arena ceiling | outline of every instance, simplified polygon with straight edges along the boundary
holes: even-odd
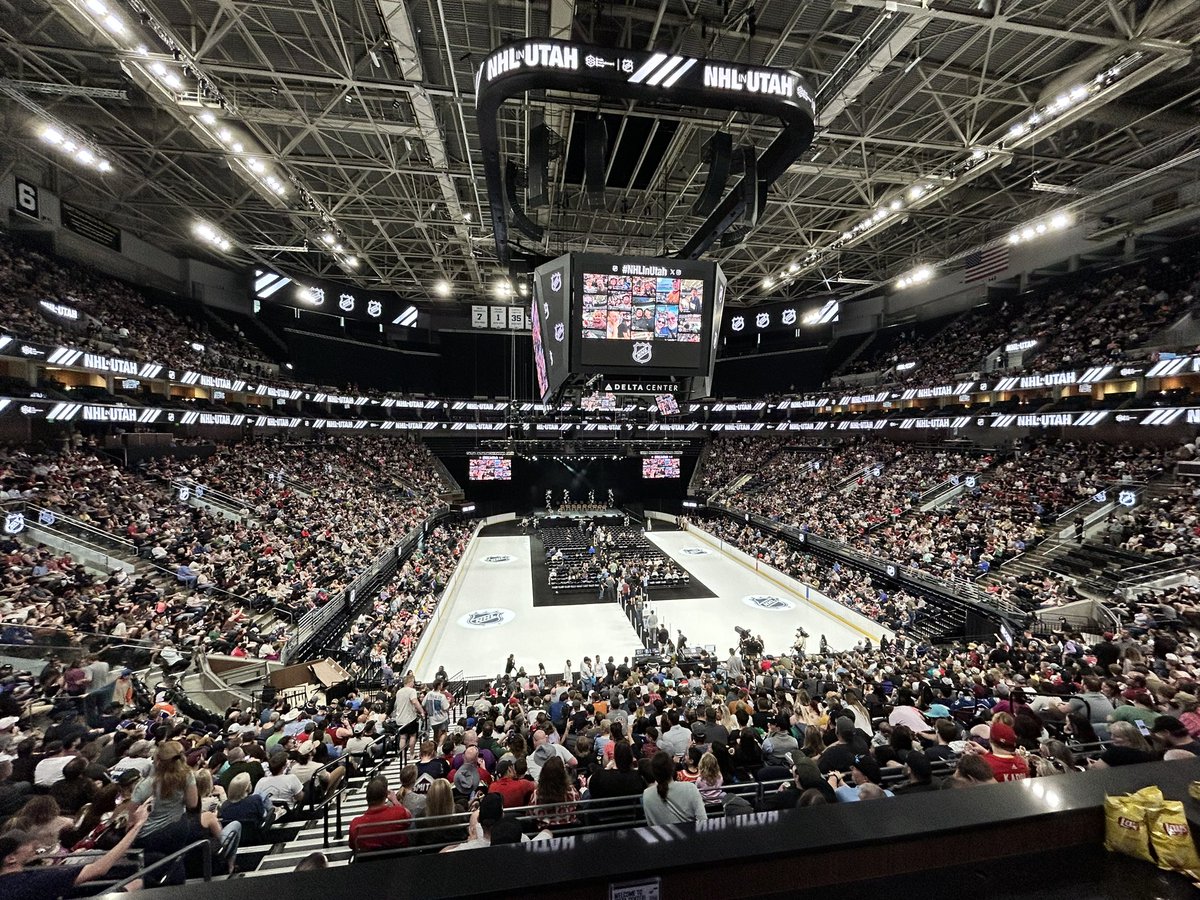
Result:
[[[920,263],[954,258],[1064,204],[1114,209],[1133,191],[1143,197],[1197,175],[1200,76],[1193,52],[1200,30],[1200,0],[813,0],[596,0],[84,0],[1,0],[3,139],[11,165],[42,167],[45,182],[67,197],[87,197],[109,220],[177,251],[196,253],[195,221],[201,218],[232,243],[225,264],[271,263],[292,272],[347,279],[439,302],[469,301],[492,292],[498,276],[472,98],[475,68],[489,51],[515,38],[541,35],[796,69],[817,88],[818,123],[814,146],[774,184],[760,224],[738,245],[712,251],[733,278],[733,302],[860,287],[896,277]],[[740,115],[601,100],[599,110],[609,117],[610,161],[604,208],[592,208],[582,190],[577,114],[596,111],[594,99],[541,92],[504,108],[499,128],[506,155],[523,161],[528,129],[542,118],[566,140],[567,154],[554,167],[544,255],[575,249],[661,255],[681,246],[700,222],[689,210],[705,179],[700,147],[717,129],[764,150],[775,124]],[[48,117],[84,137],[113,163],[107,174],[78,164],[38,137]]]

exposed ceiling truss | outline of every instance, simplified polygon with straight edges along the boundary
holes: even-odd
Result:
[[[0,77],[109,152],[117,166],[109,176],[72,167],[39,141],[28,106],[2,96],[4,152],[19,170],[32,171],[65,195],[84,196],[110,220],[178,252],[198,252],[190,230],[197,216],[211,222],[239,245],[227,264],[264,263],[445,302],[475,300],[498,278],[474,117],[474,69],[487,52],[513,38],[541,35],[794,68],[818,85],[818,133],[811,151],[776,182],[759,226],[737,246],[713,251],[732,278],[732,300],[743,303],[892,279],[916,265],[952,258],[1062,204],[1063,196],[1032,190],[1034,180],[1079,190],[1070,197],[1083,208],[1089,192],[1152,172],[1138,188],[1148,195],[1200,172],[1189,152],[1197,146],[1200,76],[1193,51],[1200,34],[1200,0],[818,0],[616,0],[603,4],[556,0],[107,0],[137,28],[156,22],[181,51],[177,60],[160,41],[141,58],[90,20],[83,0],[0,0]],[[501,139],[508,158],[525,159],[530,128],[543,120],[566,141],[567,156],[553,164],[549,208],[538,213],[548,235],[540,254],[581,248],[636,253],[672,253],[696,227],[689,210],[705,180],[700,147],[717,129],[764,150],[775,123],[709,110],[655,107],[539,92],[501,111]],[[203,106],[236,119],[297,190],[284,202],[265,194],[194,123]],[[573,155],[575,111],[611,115],[609,187],[601,210],[586,203]],[[1121,61],[1132,58],[1137,72],[1019,139],[1005,138],[1013,122]],[[138,75],[138,66],[157,59],[203,73],[228,109],[197,96],[178,105]],[[878,227],[841,241],[848,229],[919,183],[926,192]],[[350,272],[319,245],[330,220],[363,264]],[[961,164],[983,145],[989,153],[963,177]],[[443,280],[454,287],[448,301],[433,290]],[[1159,173],[1169,152],[1186,161]]]

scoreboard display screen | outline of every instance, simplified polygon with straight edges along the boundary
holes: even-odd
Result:
[[[700,342],[705,289],[703,279],[639,277],[585,272],[583,276],[583,340],[654,341],[693,343]]]
[[[578,350],[571,355],[581,373],[668,375],[703,375],[709,372],[713,338],[713,323],[717,305],[716,264],[707,261],[626,257],[581,253],[572,255],[575,289],[573,321]]]
[[[642,457],[642,477],[648,479],[674,479],[680,477],[680,457],[664,455]]]
[[[536,391],[543,402],[551,402],[564,385],[586,385],[590,376],[599,375],[623,384],[652,384],[657,380],[691,379],[688,390],[707,390],[712,374],[727,282],[717,263],[694,259],[635,257],[582,252],[566,254],[536,268],[533,279],[534,303],[531,323]],[[662,393],[627,388],[617,393]]]
[[[507,481],[512,479],[512,459],[508,457],[486,455],[482,456],[470,457],[468,475],[470,481]]]

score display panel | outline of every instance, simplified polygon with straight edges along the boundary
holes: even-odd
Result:
[[[715,346],[715,327],[719,327],[724,297],[724,281],[715,263],[697,260],[632,257],[571,253],[572,299],[572,370],[581,374],[675,376],[707,376],[711,371]]]
[[[468,477],[470,481],[507,481],[512,479],[512,459],[507,457],[484,455],[469,458]]]
[[[642,478],[647,479],[675,479],[680,478],[680,458],[676,456],[660,455],[642,457]]]

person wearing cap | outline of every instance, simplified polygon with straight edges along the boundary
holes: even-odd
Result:
[[[907,781],[893,788],[893,793],[898,796],[929,792],[939,790],[941,786],[941,780],[933,778],[931,764],[924,753],[915,749],[907,755],[905,765]]]
[[[857,755],[851,764],[849,782],[839,773],[830,774],[827,780],[834,789],[835,796],[838,802],[856,802],[865,798],[860,795],[860,788],[865,785],[881,786],[882,769],[878,761],[869,753]],[[890,798],[895,795],[889,790],[884,790],[883,795]]]
[[[790,764],[791,754],[799,749],[798,743],[790,731],[790,721],[788,716],[781,713],[774,717],[769,723],[769,733],[762,743],[762,757],[764,765],[773,766],[786,766]]]
[[[1167,752],[1178,751],[1200,757],[1200,742],[1191,736],[1181,720],[1173,716],[1160,715],[1150,730],[1152,737],[1159,741]],[[1174,758],[1184,758],[1178,756]]]
[[[0,835],[0,895],[7,900],[40,900],[73,894],[78,886],[97,880],[107,874],[114,865],[123,860],[140,835],[151,812],[151,805],[145,804],[130,813],[125,834],[112,849],[85,865],[63,865],[26,868],[28,864],[38,859],[38,843],[25,832],[15,829]],[[141,888],[140,883],[130,884],[131,889]]]
[[[488,793],[482,797],[477,808],[472,812],[468,826],[468,840],[445,847],[441,852],[451,852],[481,848],[491,846],[491,838],[492,828],[504,818],[504,802],[500,794]]]
[[[412,817],[408,809],[396,799],[395,795],[389,788],[386,777],[381,775],[373,778],[366,784],[365,795],[368,804],[367,811],[351,820],[349,831],[351,848],[355,853],[404,847],[409,845],[408,831]]]
[[[996,781],[1003,782],[1022,780],[1029,777],[1029,766],[1024,757],[1016,753],[1017,745],[1017,737],[1013,728],[1002,721],[993,721],[989,733],[990,750],[981,755],[992,770]]]

